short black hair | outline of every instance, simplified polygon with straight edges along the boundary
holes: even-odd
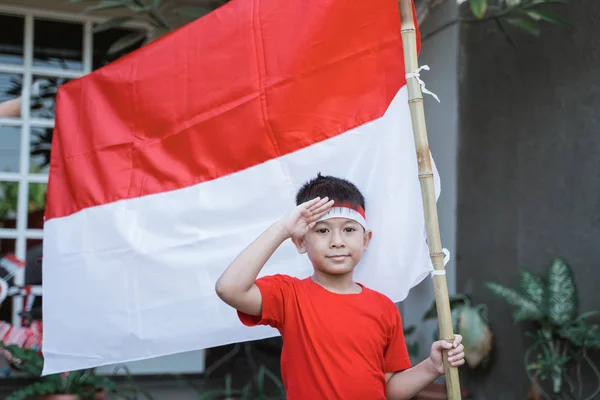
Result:
[[[366,211],[364,196],[356,186],[348,180],[331,176],[324,176],[319,173],[316,178],[311,179],[300,188],[296,196],[296,204],[298,205],[318,197],[322,198],[327,197],[331,200],[342,203],[347,203],[352,206],[357,207],[361,207]]]

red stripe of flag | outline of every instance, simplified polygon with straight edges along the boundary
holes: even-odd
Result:
[[[57,98],[56,126],[53,139],[46,219],[67,216],[82,209],[125,199],[182,188],[242,170],[322,141],[381,116],[405,80],[399,13],[396,0],[348,1],[344,0],[282,1],[235,0],[206,16],[155,41],[111,64],[84,77],[61,86]],[[360,29],[361,35],[349,33]]]

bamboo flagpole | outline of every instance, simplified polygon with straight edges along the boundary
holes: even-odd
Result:
[[[443,250],[442,251],[433,174],[425,120],[422,91],[420,83],[416,77],[411,77],[407,82],[410,110],[418,162],[418,168],[424,209],[427,237],[432,262],[434,268],[433,281],[439,328],[441,339],[453,342],[454,337],[445,271]],[[412,0],[400,0],[401,27],[406,73],[417,73],[418,65],[416,28],[414,22]],[[461,400],[459,377],[457,368],[449,366],[447,350],[444,354],[444,365],[447,391],[449,400]]]

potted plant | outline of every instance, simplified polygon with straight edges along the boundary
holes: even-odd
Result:
[[[562,258],[555,258],[544,275],[537,275],[525,270],[520,270],[518,290],[488,281],[485,285],[513,308],[513,321],[518,322],[529,322],[526,335],[534,341],[524,354],[526,372],[532,384],[531,393],[537,398],[595,399],[600,395],[600,368],[588,357],[591,350],[600,348],[600,326],[588,321],[589,317],[599,313],[595,311],[579,314],[579,296],[571,267]],[[587,367],[596,379],[595,390],[584,390],[582,379],[582,367]]]
[[[462,293],[449,297],[453,329],[454,333],[459,334],[463,337],[462,343],[464,347],[465,359],[466,364],[472,369],[487,367],[490,360],[493,336],[488,324],[487,307],[483,304],[473,305],[468,297]],[[422,318],[423,321],[437,319],[437,310],[435,301],[424,314]],[[433,341],[438,340],[439,336],[439,330],[435,329]]]
[[[27,349],[14,345],[6,345],[0,342],[0,348],[8,352],[11,357],[11,364],[17,369],[35,377],[36,381],[11,393],[5,400],[24,400],[36,396],[41,400],[101,400],[105,398],[107,393],[112,391],[115,386],[109,378],[95,375],[93,369],[89,369],[58,374],[42,376],[43,359],[40,353],[33,349]]]
[[[466,363],[471,369],[484,368],[488,365],[492,348],[492,342],[493,336],[488,325],[487,314],[487,308],[484,304],[473,305],[468,297],[462,293],[449,297],[453,328],[453,332],[462,336]],[[447,399],[446,383],[443,377],[431,384],[418,394],[416,400]],[[433,320],[437,320],[437,309],[436,304],[434,301],[422,317],[422,321]],[[469,398],[469,392],[465,389],[461,387],[461,393],[463,398]],[[437,328],[432,336],[435,342],[439,337],[439,331]]]
[[[260,400],[264,399],[279,400],[285,400],[285,390],[279,377],[263,365],[261,365],[255,375],[241,388],[234,388],[232,374],[227,374],[225,377],[224,387],[204,391],[198,390],[198,400]],[[276,387],[276,394],[272,393],[272,390],[267,390],[267,386],[266,379],[270,380],[272,384]]]

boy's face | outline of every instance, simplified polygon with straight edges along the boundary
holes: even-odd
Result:
[[[366,231],[358,222],[344,218],[331,218],[317,223],[302,239],[294,241],[300,253],[306,253],[315,268],[322,272],[333,275],[337,275],[349,273],[356,267],[368,245],[372,235],[371,231]]]

